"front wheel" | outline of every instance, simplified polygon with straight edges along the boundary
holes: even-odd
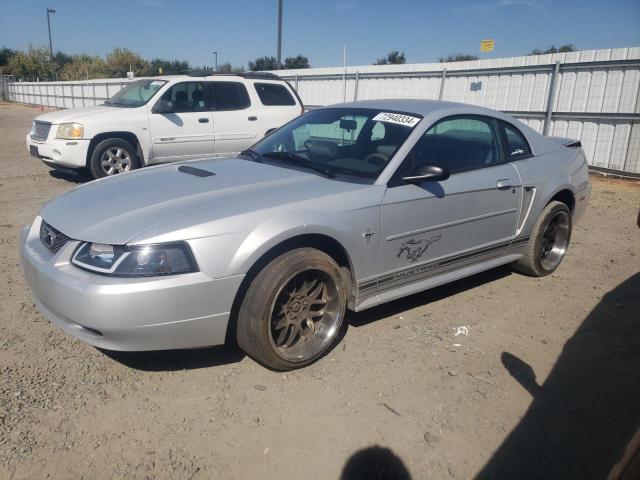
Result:
[[[90,171],[94,178],[100,178],[130,171],[139,167],[139,162],[135,147],[126,140],[118,138],[111,138],[102,141],[96,145],[92,154],[89,164]]]
[[[346,298],[345,283],[339,266],[329,255],[312,248],[299,248],[286,253],[272,260],[253,280],[248,288],[238,313],[237,340],[240,347],[250,356],[262,364],[275,370],[289,370],[302,367],[314,362],[330,349],[338,337],[346,312]]]
[[[548,275],[554,272],[562,261],[568,248],[571,236],[572,228],[571,214],[566,204],[558,201],[552,201],[545,207],[533,228],[531,236],[525,248],[524,257],[513,264],[514,269],[526,274],[538,277]]]

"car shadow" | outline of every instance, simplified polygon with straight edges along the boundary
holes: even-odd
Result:
[[[221,345],[212,347],[195,349],[134,352],[122,352],[99,349],[103,354],[116,361],[131,368],[143,371],[154,372],[189,370],[233,364],[241,361],[246,355],[236,345]]]
[[[85,183],[94,179],[87,171],[83,170],[73,170],[59,169],[57,168],[49,170],[49,175],[54,178],[80,184],[81,183]]]
[[[502,266],[486,271],[437,287],[405,297],[368,309],[358,313],[349,311],[347,317],[349,325],[357,328],[390,316],[396,315],[408,310],[434,302],[475,288],[482,285],[507,277],[513,273],[509,266]]]
[[[637,273],[606,294],[567,342],[548,377],[542,385],[537,381],[534,370],[526,361],[508,352],[502,352],[501,359],[504,367],[534,398],[523,419],[507,437],[476,477],[480,479],[508,478],[513,479],[570,479],[638,478],[633,474],[608,476],[614,466],[619,471],[638,471],[640,460],[637,441],[629,442],[640,426],[640,303],[637,298],[640,291],[640,273]],[[619,463],[623,457],[635,459],[623,467]]]
[[[411,480],[411,476],[408,470],[400,458],[390,449],[376,445],[359,450],[354,453],[347,461],[340,476],[340,480]]]

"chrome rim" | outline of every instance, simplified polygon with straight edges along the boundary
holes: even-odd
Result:
[[[277,294],[271,310],[270,337],[271,343],[275,350],[283,359],[294,362],[302,362],[315,357],[325,350],[335,337],[342,321],[343,312],[341,308],[339,291],[336,283],[328,273],[320,270],[306,270],[295,275],[285,282]]]
[[[107,175],[112,175],[126,172],[131,170],[131,158],[127,151],[120,147],[112,147],[105,150],[101,158],[101,165],[103,172]]]
[[[570,233],[570,218],[567,212],[562,211],[555,214],[547,223],[544,229],[539,248],[539,262],[542,268],[548,271],[555,269],[562,260],[566,252],[568,246]]]

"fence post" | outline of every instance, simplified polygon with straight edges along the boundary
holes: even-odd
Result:
[[[347,79],[346,81],[347,76],[346,67],[343,72],[343,102],[347,102],[346,101]]]
[[[357,101],[358,95],[359,75],[359,71],[358,70],[355,74],[354,87],[354,95],[353,100],[356,101]]]
[[[547,104],[545,118],[543,128],[543,135],[547,135],[549,130],[552,117],[554,100],[555,100],[555,88],[560,67],[560,61],[557,61],[551,75],[550,85],[547,97]]]
[[[85,102],[84,85],[85,87],[84,83],[82,83],[80,84],[81,90],[82,102],[82,106],[85,107]]]
[[[297,92],[299,93],[298,89],[299,83],[299,75],[297,74],[295,74],[295,81],[294,81],[296,93]]]
[[[438,100],[442,100],[443,99],[445,83],[446,79],[446,74],[447,70],[445,67],[442,72],[440,89],[439,94]]]
[[[97,103],[97,101],[95,89],[95,82],[92,82],[92,86],[93,100],[93,105],[95,106]]]

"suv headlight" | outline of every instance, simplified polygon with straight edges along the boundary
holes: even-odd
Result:
[[[84,131],[83,125],[73,122],[75,123],[64,123],[59,125],[57,130],[56,137],[58,139],[82,139]]]
[[[195,272],[198,269],[189,246],[185,243],[178,243],[137,246],[118,246],[86,242],[81,244],[72,257],[72,263],[80,268],[105,275],[127,277],[142,277],[171,275]]]

